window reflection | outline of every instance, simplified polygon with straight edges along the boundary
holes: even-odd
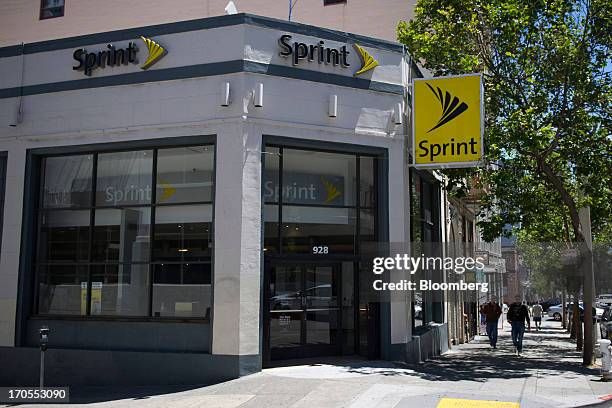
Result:
[[[94,241],[93,248],[93,259],[97,261],[132,262],[145,262],[149,260],[150,220],[150,207],[137,208],[109,209],[100,209],[95,212]]]
[[[212,253],[212,205],[199,205],[198,206],[160,207],[156,208],[156,220],[154,244],[154,259],[161,261],[183,261],[208,260]]]
[[[43,211],[41,218],[41,228],[39,238],[39,261],[50,262],[84,262],[88,261],[90,221],[90,210],[60,210],[58,211]]]
[[[356,176],[356,157],[349,155],[302,150],[284,149],[282,154],[283,160],[282,189],[283,193],[283,202],[289,204],[304,204],[334,206],[356,206],[356,190],[355,186]]]
[[[66,265],[46,265],[38,267],[37,271],[39,279],[38,289],[39,293],[38,304],[38,309],[40,314],[76,315],[86,315],[87,267],[88,266]]]
[[[315,247],[321,247],[321,254],[355,254],[358,250],[356,243],[358,239],[375,241],[375,227],[374,219],[376,200],[375,174],[377,161],[375,157],[267,146],[264,155],[265,164],[262,196],[268,205],[264,205],[264,250],[267,254],[276,253],[313,253]],[[357,217],[364,224],[357,228]],[[278,221],[279,213],[282,213],[282,221]],[[362,233],[364,238],[358,238]]]
[[[152,196],[152,174],[153,154],[151,150],[145,151],[135,151],[99,154],[98,161],[96,192],[96,204],[100,206],[119,206],[141,204],[150,204]]]
[[[312,253],[314,246],[327,246],[330,253],[353,253],[355,241],[355,232],[356,221],[354,209],[342,208],[308,207],[296,206],[283,206],[283,219],[281,230],[283,237],[283,251],[298,253]]]
[[[211,285],[211,264],[155,264],[154,269],[153,298],[153,316],[196,317],[210,318],[211,298],[212,294]]]
[[[214,152],[211,146],[192,146],[169,149],[162,149],[158,150],[157,173],[157,182],[156,201],[163,204],[193,202],[203,202],[212,200],[213,188],[213,158]]]
[[[76,156],[55,157],[51,157],[44,159],[44,165],[43,208],[64,208],[87,207],[91,206],[91,199],[93,155],[74,155]]]

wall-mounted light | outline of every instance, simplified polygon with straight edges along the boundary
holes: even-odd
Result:
[[[398,104],[397,102],[396,108],[394,111],[393,119],[395,124],[400,126],[403,122],[403,105],[400,101]]]
[[[11,127],[15,127],[22,122],[21,101],[19,101],[19,102],[13,105],[11,113],[9,120],[9,126]]]
[[[333,94],[334,95],[330,95],[329,99],[328,112],[328,116],[331,117],[337,117],[337,103],[338,99],[337,95]]]
[[[220,101],[220,106],[225,106],[223,107],[229,106],[231,101],[230,98],[230,83],[228,82],[224,82],[221,84]]]
[[[257,107],[263,107],[263,83],[258,83],[255,89],[254,98],[254,106]]]

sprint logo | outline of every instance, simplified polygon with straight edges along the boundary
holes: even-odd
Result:
[[[109,67],[125,66],[131,64],[138,64],[137,54],[140,52],[135,42],[130,41],[127,47],[123,48],[119,48],[112,44],[107,44],[104,50],[90,51],[84,48],[76,49],[73,54],[73,58],[78,64],[71,68],[76,71],[82,71],[85,75],[90,76],[97,69],[103,69]],[[145,70],[149,68],[167,54],[166,49],[156,42],[148,38],[142,36],[140,37],[148,51],[148,56],[145,62],[141,65],[141,69]]]
[[[374,68],[379,65],[378,61],[371,56],[368,52],[357,44],[354,44],[354,48],[358,51],[362,62],[362,66],[359,70],[355,72],[354,76],[360,75]]]
[[[437,86],[435,91],[431,84],[425,83],[438,100],[442,108],[442,115],[434,127],[431,128],[427,133],[428,133],[442,126],[457,117],[468,109],[468,105],[464,102],[460,102],[459,98],[451,95],[448,91],[444,92]]]
[[[278,41],[280,49],[279,56],[291,60],[293,66],[297,66],[303,62],[314,62],[334,67],[351,68],[351,62],[349,62],[350,46],[347,44],[337,47],[331,47],[326,45],[325,41],[320,40],[315,44],[308,44],[304,42],[297,41],[293,41],[293,36],[289,34],[285,34],[280,37]],[[378,61],[363,48],[357,44],[353,44],[354,49],[356,50],[361,60],[361,66],[353,75],[355,77],[373,69],[379,65]]]
[[[144,43],[148,51],[148,57],[144,63],[141,67],[141,69],[145,70],[149,68],[161,59],[167,54],[167,50],[159,44],[153,40],[142,36],[140,38]]]

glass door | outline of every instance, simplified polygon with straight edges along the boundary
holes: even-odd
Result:
[[[335,264],[317,264],[311,265],[282,264],[271,266],[267,283],[268,297],[268,338],[271,360],[284,359],[340,354],[342,327],[339,300],[341,291],[339,267]]]

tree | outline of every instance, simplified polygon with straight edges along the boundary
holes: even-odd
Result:
[[[502,233],[505,224],[517,224],[534,238],[577,243],[586,258],[590,250],[581,244],[585,239],[579,215],[580,207],[590,205],[595,240],[609,240],[612,221],[611,185],[612,181],[612,140],[610,135],[612,96],[611,74],[612,2],[605,0],[559,0],[526,2],[519,0],[420,0],[416,6],[414,19],[398,25],[398,36],[413,57],[436,76],[477,72],[483,73],[485,92],[485,164],[476,173],[476,180],[487,187],[489,194],[481,197],[481,214],[490,214],[478,222],[486,239],[491,240]],[[447,171],[451,188],[470,188],[460,180],[470,180],[469,171]],[[592,359],[592,348],[585,347],[585,365]],[[588,304],[585,289],[585,309]]]

